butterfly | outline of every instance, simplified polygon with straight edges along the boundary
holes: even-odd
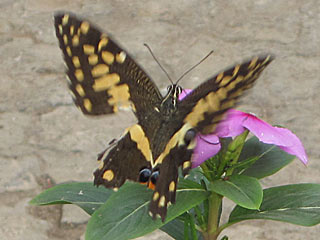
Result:
[[[178,98],[183,89],[176,84],[169,85],[166,96],[162,96],[159,90],[147,74],[134,60],[130,55],[113,40],[111,36],[101,31],[95,26],[87,21],[77,18],[73,13],[55,13],[54,21],[56,33],[67,67],[67,74],[69,81],[69,87],[73,95],[74,103],[85,115],[100,115],[114,113],[123,108],[131,108],[137,119],[137,123],[126,129],[121,138],[111,143],[110,149],[101,153],[98,158],[100,166],[94,173],[94,184],[117,190],[127,180],[143,183],[154,190],[149,207],[149,213],[153,218],[160,217],[164,222],[167,212],[167,206],[175,202],[179,168],[184,176],[188,173],[192,166],[192,156],[196,143],[196,134],[211,134],[222,119],[226,111],[235,105],[238,99],[247,89],[251,88],[263,70],[274,58],[270,55],[261,55],[231,67],[210,78],[201,84],[180,102]]]

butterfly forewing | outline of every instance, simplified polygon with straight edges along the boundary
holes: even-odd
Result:
[[[119,107],[131,107],[134,112],[139,113],[143,113],[146,109],[154,111],[153,108],[161,103],[161,95],[155,85],[143,70],[134,62],[130,56],[111,39],[109,35],[103,33],[87,21],[80,20],[69,13],[59,13],[55,15],[55,23],[56,33],[67,67],[67,74],[70,81],[69,86],[74,96],[74,100],[77,106],[81,109],[83,113],[91,115],[98,115],[116,112]],[[143,116],[136,114],[139,118],[143,119]]]
[[[212,133],[217,125],[223,118],[225,112],[236,104],[239,97],[243,94],[245,90],[251,88],[258,77],[263,70],[274,58],[270,55],[255,57],[248,61],[231,67],[211,78],[199,86],[181,101],[178,104],[179,117],[182,122],[190,124],[193,127],[199,132],[203,134],[208,134]]]

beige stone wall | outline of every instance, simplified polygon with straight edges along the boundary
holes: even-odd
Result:
[[[67,181],[92,181],[92,171],[96,168],[96,154],[102,150],[110,140],[120,135],[124,129],[135,121],[130,112],[94,119],[83,116],[73,104],[67,89],[62,58],[54,33],[53,12],[59,10],[68,10],[88,19],[112,35],[143,66],[161,89],[165,89],[169,83],[142,43],[148,43],[174,80],[211,50],[215,53],[181,82],[182,87],[192,88],[223,68],[257,53],[270,52],[276,55],[276,59],[265,71],[254,88],[243,100],[240,109],[252,112],[270,123],[286,126],[296,133],[304,143],[310,158],[308,167],[303,166],[298,160],[273,177],[262,180],[265,187],[280,184],[306,182],[320,182],[320,93],[320,2],[316,0],[277,0],[227,0],[142,1],[42,0],[0,0],[0,239],[18,240],[23,239],[84,239],[85,224],[88,217],[77,208],[71,206],[40,208],[28,207],[28,201],[45,187]],[[320,227],[306,228],[271,221],[249,221],[237,225],[225,232],[233,239],[304,239],[319,240]],[[152,234],[152,239],[169,239],[161,235]]]

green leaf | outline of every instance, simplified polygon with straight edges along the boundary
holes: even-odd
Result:
[[[219,194],[228,198],[233,201],[237,204],[245,208],[252,209],[259,209],[261,202],[262,202],[263,192],[258,180],[255,178],[239,175],[232,175],[226,180],[217,180],[213,182],[209,185],[209,190],[213,191]]]
[[[285,166],[292,162],[295,156],[289,154],[274,145],[267,144],[260,142],[257,137],[251,137],[245,144],[239,159],[239,162],[243,161],[250,158],[254,160],[254,157],[259,157],[258,160],[253,163],[250,167],[245,170],[241,174],[248,176],[254,177],[260,179],[271,175],[277,172]],[[240,172],[236,168],[235,172]]]
[[[259,211],[255,210],[251,210],[236,206],[229,217],[229,223],[233,223],[250,219],[258,219],[275,220],[305,226],[312,226],[320,223],[320,184],[296,184],[294,185],[289,185],[271,188],[264,190],[264,198]]]
[[[177,199],[176,203],[169,207],[165,223],[162,223],[160,219],[153,221],[148,213],[149,203],[153,192],[142,185],[128,182],[120,188],[118,192],[112,195],[105,204],[95,211],[87,226],[86,236],[86,240],[104,240],[111,239],[115,240],[128,239],[139,237],[151,232],[169,222],[201,202],[208,197],[208,194],[200,185],[188,180],[180,180],[177,192]]]
[[[163,232],[165,232],[169,235],[176,240],[184,240],[184,223],[181,221],[177,219],[174,219],[160,228]]]
[[[94,183],[82,182],[74,182],[72,183],[68,183],[57,185],[51,188],[44,191],[31,200],[29,204],[38,205],[66,204],[73,204],[77,205],[85,211],[90,215],[104,203],[114,191],[107,189],[103,187],[98,188],[92,185]]]
[[[203,173],[201,168],[199,167],[195,167],[197,168],[193,168],[186,177],[185,179],[191,180],[191,181],[195,182],[199,182],[204,179],[206,179]]]

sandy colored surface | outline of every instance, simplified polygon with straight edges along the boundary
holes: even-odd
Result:
[[[320,106],[320,2],[316,0],[281,0],[275,1],[265,0],[163,1],[82,1],[0,0],[0,183],[0,239],[6,240],[39,239],[65,240],[84,239],[85,224],[89,217],[75,206],[54,206],[42,208],[29,207],[28,201],[45,188],[53,184],[68,181],[92,181],[92,171],[96,168],[96,154],[101,151],[110,140],[120,135],[124,129],[135,121],[131,113],[123,112],[116,115],[94,119],[83,116],[73,104],[67,89],[62,58],[54,33],[52,16],[55,10],[68,10],[88,19],[109,33],[128,50],[153,78],[159,88],[164,89],[169,83],[142,43],[148,43],[174,80],[213,49],[215,53],[181,82],[183,87],[192,88],[223,68],[257,53],[270,52],[276,55],[276,59],[266,70],[256,86],[244,99],[240,108],[254,113],[268,122],[288,127],[302,139],[311,162],[306,168],[298,160],[274,176],[263,180],[264,187],[280,184],[307,182],[320,183]],[[283,223],[267,221],[249,221],[236,225],[224,232],[232,239],[285,239],[296,240],[300,239],[317,240],[320,234],[320,227],[306,228]],[[170,239],[163,235],[153,234],[143,239]]]

